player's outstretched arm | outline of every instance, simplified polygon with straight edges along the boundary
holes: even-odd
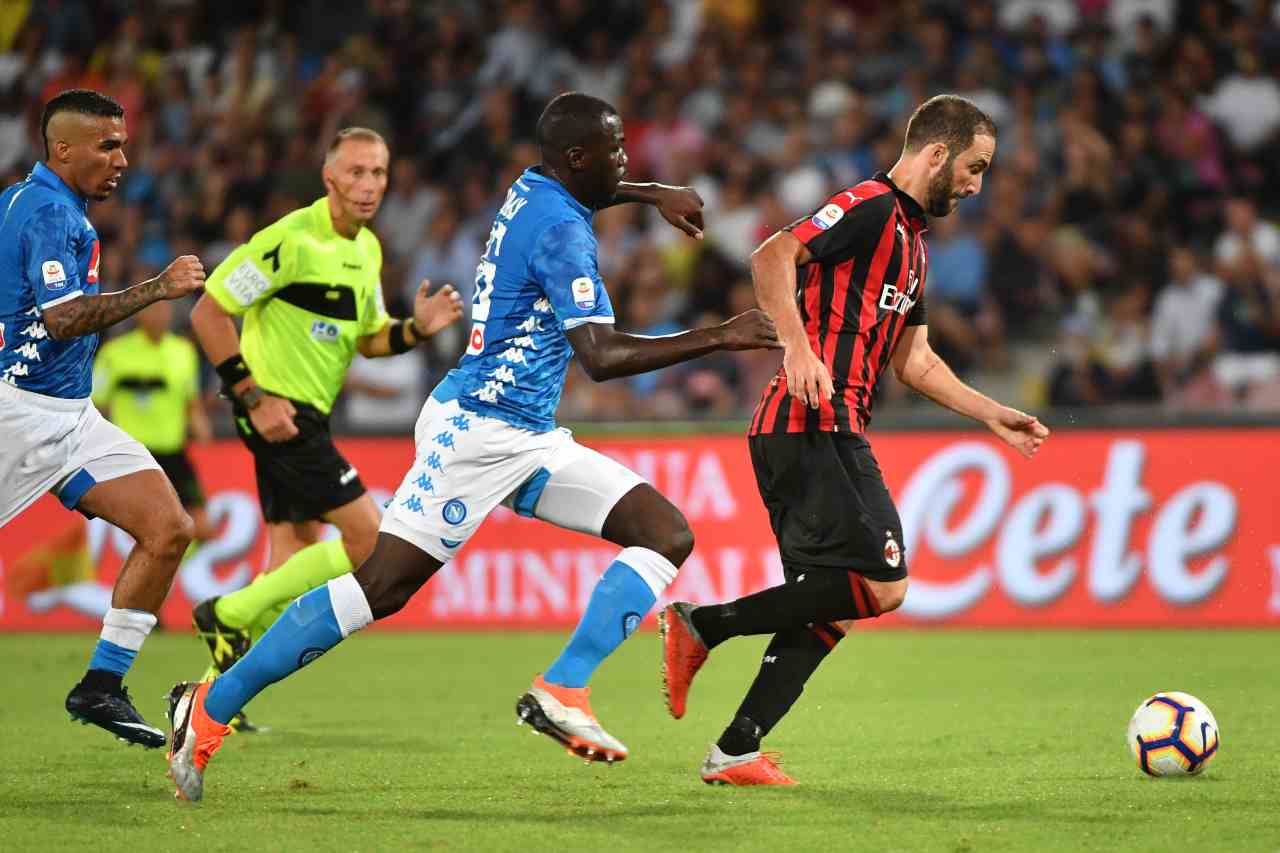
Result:
[[[428,295],[431,281],[423,279],[415,296],[412,318],[389,320],[379,331],[359,338],[357,342],[357,350],[367,358],[377,358],[404,353],[458,320],[462,314],[461,296],[452,285],[446,284],[433,295]]]
[[[188,255],[176,259],[156,277],[118,292],[81,296],[48,308],[43,313],[43,321],[51,337],[58,340],[66,340],[97,332],[117,323],[152,303],[164,299],[176,299],[187,295],[202,286],[205,280],[205,272],[198,258]]]
[[[906,326],[893,355],[894,372],[900,381],[946,408],[984,423],[995,434],[1025,457],[1033,456],[1051,433],[1036,417],[998,403],[960,380],[928,344],[927,324]]]
[[[670,186],[656,183],[635,183],[621,182],[609,206],[633,202],[654,205],[668,223],[695,239],[703,239],[703,211],[704,203],[697,191],[689,187]]]
[[[693,330],[661,337],[638,336],[616,331],[612,324],[598,323],[585,323],[567,331],[567,336],[583,368],[595,382],[644,373],[693,359],[720,350],[775,349],[782,347],[772,321],[759,309],[751,309],[717,326]]]

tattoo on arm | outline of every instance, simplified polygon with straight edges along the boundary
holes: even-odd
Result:
[[[153,279],[118,292],[94,295],[84,295],[44,311],[44,323],[53,338],[63,340],[78,337],[97,332],[123,320],[150,304],[164,297],[163,284],[157,279]]]

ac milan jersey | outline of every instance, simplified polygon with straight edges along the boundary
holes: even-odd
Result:
[[[798,269],[797,303],[811,347],[830,371],[835,394],[814,410],[790,394],[784,370],[780,370],[765,390],[753,416],[748,434],[819,431],[862,432],[869,423],[875,390],[904,327],[927,322],[923,294],[927,269],[926,220],[922,207],[882,173],[834,195],[811,216],[787,227],[806,246],[812,258]]]
[[[90,396],[92,385],[92,361],[100,336],[96,333],[62,341],[51,339],[43,322],[43,310],[98,290],[99,240],[86,215],[87,203],[43,163],[37,163],[28,177],[0,193],[0,380],[22,389],[49,396],[78,399]]]

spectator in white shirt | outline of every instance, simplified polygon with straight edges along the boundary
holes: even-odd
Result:
[[[1183,246],[1173,249],[1170,259],[1171,280],[1158,296],[1154,308],[1150,337],[1150,348],[1161,387],[1166,397],[1176,392],[1191,380],[1207,362],[1215,343],[1216,314],[1223,287],[1219,279],[1200,270],[1196,257],[1190,248]]]
[[[1227,229],[1219,237],[1215,245],[1215,256],[1221,276],[1227,280],[1241,274],[1264,279],[1269,272],[1280,270],[1280,229],[1275,224],[1260,220],[1253,200],[1242,195],[1228,200],[1225,209]]]
[[[1201,106],[1205,112],[1222,125],[1233,146],[1240,151],[1251,154],[1256,153],[1266,144],[1273,141],[1280,126],[1280,86],[1272,76],[1263,73],[1258,56],[1249,50],[1239,53],[1239,70],[1223,79]]]

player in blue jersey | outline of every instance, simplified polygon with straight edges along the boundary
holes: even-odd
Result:
[[[104,201],[116,188],[127,164],[123,149],[127,139],[123,109],[114,100],[90,90],[68,90],[51,99],[41,121],[46,155],[26,179],[0,193],[0,484],[0,528],[48,491],[70,509],[101,517],[132,535],[137,543],[121,568],[87,673],[65,699],[72,718],[104,728],[126,742],[151,747],[164,746],[164,732],[147,724],[132,705],[121,682],[151,628],[192,534],[193,524],[157,463],[143,446],[102,417],[90,401],[92,364],[100,331],[158,300],[184,297],[204,283],[203,268],[196,257],[181,256],[156,278],[115,293],[99,294],[100,242],[87,217],[87,200]]]
[[[594,670],[637,627],[693,548],[693,536],[681,512],[634,472],[577,442],[553,420],[569,362],[574,356],[596,381],[651,371],[720,350],[778,348],[775,328],[765,314],[754,309],[717,326],[654,339],[620,333],[596,261],[597,244],[591,225],[594,210],[624,201],[654,202],[670,221],[697,234],[700,202],[688,189],[622,184],[626,163],[622,121],[610,104],[584,94],[567,93],[550,102],[536,126],[543,162],[516,179],[497,214],[478,269],[471,342],[459,365],[432,391],[415,426],[416,458],[387,508],[373,554],[355,571],[299,597],[246,656],[213,682],[176,685],[171,695],[172,742],[169,766],[181,798],[201,798],[204,770],[235,713],[264,687],[294,672],[370,622],[394,614],[461,547],[498,504],[563,527],[600,536],[622,548],[590,596],[585,613],[564,651],[518,700],[518,716],[588,760],[621,761],[628,749],[603,729],[590,709],[587,682]]]

